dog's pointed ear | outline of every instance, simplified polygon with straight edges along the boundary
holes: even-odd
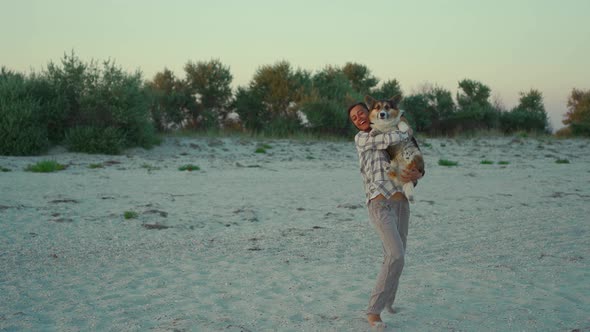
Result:
[[[389,101],[394,108],[397,109],[399,108],[399,104],[402,98],[401,94],[398,94],[391,98],[390,99]]]
[[[376,100],[372,97],[370,95],[366,95],[364,99],[366,105],[368,109],[368,110],[372,110],[374,105],[376,102]]]

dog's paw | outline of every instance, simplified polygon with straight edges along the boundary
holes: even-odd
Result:
[[[383,322],[374,322],[372,326],[373,328],[382,329],[386,328],[388,326]]]
[[[377,135],[382,134],[382,132],[381,131],[376,129],[372,129],[369,134],[369,135],[373,137]]]

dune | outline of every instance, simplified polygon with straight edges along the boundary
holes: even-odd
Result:
[[[358,331],[369,330],[363,314],[381,262],[381,245],[368,220],[354,143],[226,138],[169,138],[152,150],[132,149],[119,156],[77,154],[56,148],[43,157],[0,157],[0,182],[0,330],[13,331]],[[510,138],[421,139],[426,162],[426,176],[416,188],[416,203],[412,204],[406,261],[395,306],[396,315],[383,314],[388,330],[423,331],[590,331],[590,203],[590,157],[589,140]],[[48,158],[68,166],[65,170],[52,173],[25,172],[26,166]],[[439,166],[440,158],[458,162],[458,166]],[[180,171],[182,165],[195,165],[200,169]],[[266,153],[255,152],[263,143]]]

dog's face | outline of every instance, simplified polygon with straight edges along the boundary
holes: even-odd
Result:
[[[377,100],[367,95],[365,98],[365,102],[369,111],[369,118],[372,128],[382,131],[390,130],[399,124],[402,114],[398,107],[398,104],[401,98],[399,95],[388,100]]]

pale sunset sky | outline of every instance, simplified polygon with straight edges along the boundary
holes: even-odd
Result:
[[[415,92],[426,83],[439,85],[456,94],[458,82],[465,78],[481,81],[492,89],[492,100],[499,100],[508,109],[517,105],[520,91],[541,90],[553,130],[561,128],[567,100],[573,88],[590,90],[590,0],[500,0],[496,1],[456,0],[323,1],[319,0],[241,0],[192,1],[186,0],[0,0],[0,66],[24,73],[43,71],[49,61],[59,62],[63,55],[73,50],[83,61],[112,59],[127,71],[141,70],[145,79],[151,79],[156,72],[169,68],[180,78],[184,77],[183,66],[189,61],[207,61],[216,58],[231,69],[234,87],[247,85],[259,67],[286,60],[294,67],[316,72],[328,65],[343,66],[347,61],[366,65],[379,80],[397,79],[406,95]]]

